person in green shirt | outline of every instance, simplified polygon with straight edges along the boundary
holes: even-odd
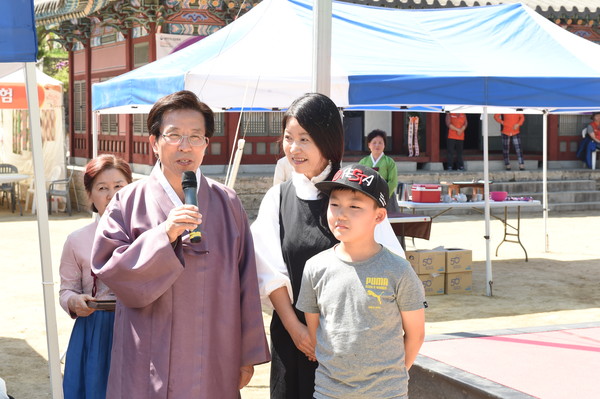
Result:
[[[391,200],[387,204],[387,212],[399,212],[397,201],[395,199],[396,190],[398,185],[398,176],[396,162],[390,157],[385,155],[383,151],[384,151],[386,144],[386,132],[379,129],[375,129],[368,134],[367,139],[367,144],[371,154],[360,160],[360,164],[371,168],[377,171],[386,181],[388,185]]]

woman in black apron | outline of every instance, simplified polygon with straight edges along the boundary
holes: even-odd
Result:
[[[312,398],[314,391],[314,377],[317,363],[308,359],[313,350],[305,323],[304,314],[295,309],[305,262],[318,253],[333,246],[337,241],[330,232],[324,217],[328,199],[320,195],[314,184],[327,178],[331,179],[340,168],[344,145],[342,119],[336,105],[326,96],[319,94],[307,94],[294,101],[283,118],[283,149],[294,169],[293,177],[285,183],[275,186],[265,195],[257,219],[252,227],[259,266],[259,282],[262,294],[269,297],[274,309],[271,325],[272,355],[270,388],[272,398]]]

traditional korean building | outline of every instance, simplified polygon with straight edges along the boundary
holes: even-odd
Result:
[[[67,120],[70,155],[79,163],[85,163],[92,155],[91,85],[125,73],[160,58],[175,50],[209,35],[249,10],[257,3],[238,0],[35,0],[36,23],[57,34],[60,42],[69,52],[70,78],[68,116]],[[374,128],[384,129],[391,135],[386,152],[398,161],[411,161],[416,166],[429,165],[439,169],[445,160],[446,134],[444,114],[370,111],[345,111],[346,141],[346,161],[358,159],[367,152],[363,137]],[[247,136],[243,164],[274,164],[279,156],[280,113],[225,113],[218,116],[216,133],[207,152],[204,164],[227,165],[234,145],[235,133],[241,118]],[[149,147],[145,122],[146,115],[101,115],[99,122],[99,151],[117,154],[135,165],[151,165],[154,161]],[[568,7],[558,0],[524,0],[523,2],[545,17],[564,28],[589,40],[600,43],[600,4],[595,0],[570,0]],[[582,126],[590,117],[583,115],[549,115],[549,161],[573,161]],[[348,0],[355,3],[398,8],[435,8],[472,6],[507,3],[502,1],[442,0]],[[527,115],[521,132],[526,160],[541,160],[541,115]],[[481,120],[479,115],[468,115],[469,131],[465,143],[465,160],[482,160]],[[419,116],[418,137],[420,151],[418,156],[408,157],[408,123],[411,116]],[[501,159],[501,145],[499,136],[490,138],[491,159]]]

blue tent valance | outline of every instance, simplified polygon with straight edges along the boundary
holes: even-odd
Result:
[[[0,63],[9,62],[35,62],[37,59],[37,40],[33,8],[33,0],[4,0],[0,2],[0,27]]]

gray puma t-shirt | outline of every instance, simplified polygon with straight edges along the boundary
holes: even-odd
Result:
[[[383,247],[375,256],[363,262],[345,262],[335,256],[335,247],[320,253],[308,260],[305,267],[300,293],[296,306],[300,311],[320,314],[317,335],[316,357],[319,363],[315,378],[315,398],[402,398],[407,396],[408,374],[405,366],[402,322],[400,312],[422,309],[425,301],[423,285],[408,262]]]

